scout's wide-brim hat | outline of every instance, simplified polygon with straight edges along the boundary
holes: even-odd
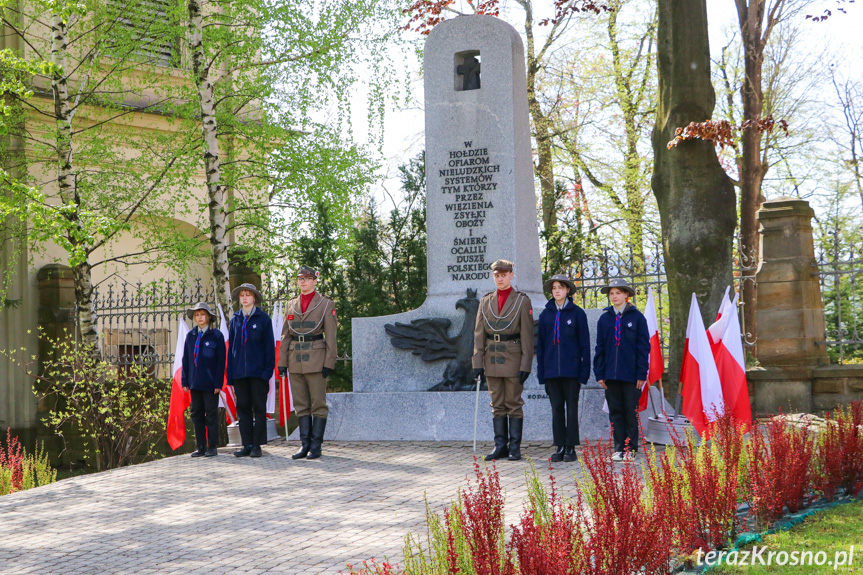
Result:
[[[259,306],[262,302],[262,295],[256,287],[252,284],[248,283],[244,283],[237,287],[232,291],[232,297],[234,300],[238,300],[241,291],[248,291],[254,294],[255,298],[255,304]]]
[[[576,287],[573,281],[563,274],[557,274],[548,279],[543,285],[544,292],[551,293],[554,282],[558,282],[569,287],[570,293],[574,293]]]
[[[207,312],[210,316],[210,320],[211,322],[216,320],[216,316],[213,310],[207,303],[203,302],[198,302],[191,308],[187,310],[186,315],[190,320],[194,320],[195,312],[199,310],[203,310]]]
[[[607,286],[603,286],[600,290],[602,294],[607,295],[612,288],[616,288],[620,290],[628,293],[630,297],[635,297],[635,290],[623,279],[612,279]]]

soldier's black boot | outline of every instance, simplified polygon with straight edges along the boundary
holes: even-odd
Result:
[[[574,446],[566,446],[564,455],[563,460],[565,462],[573,462],[577,460],[577,457]]]
[[[306,416],[301,416],[298,421],[299,427],[299,434],[301,442],[301,446],[299,450],[292,455],[292,459],[299,459],[304,458],[308,455],[310,448],[310,438],[312,423],[312,417],[308,415]]]
[[[507,433],[507,416],[493,417],[493,424],[495,443],[495,448],[493,452],[484,457],[484,461],[491,461],[506,458],[509,453],[507,445],[508,434]]]
[[[520,460],[521,458],[520,446],[522,438],[522,434],[523,418],[511,418],[509,420],[509,454],[508,459],[513,461]]]
[[[326,418],[318,417],[313,417],[310,437],[310,445],[308,455],[308,459],[315,459],[321,457],[322,451],[321,451],[327,420]]]

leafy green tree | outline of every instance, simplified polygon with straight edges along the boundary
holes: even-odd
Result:
[[[352,89],[361,76],[370,86],[370,111],[381,114],[385,87],[392,85],[392,75],[383,63],[390,40],[398,34],[394,19],[399,13],[395,3],[370,0],[323,0],[319,2],[251,0],[217,3],[212,10],[201,0],[191,0],[186,4],[191,75],[195,90],[186,99],[196,103],[187,110],[199,140],[199,158],[206,174],[207,216],[201,227],[209,230],[212,267],[219,302],[229,307],[228,244],[245,245],[257,265],[275,265],[283,251],[282,243],[309,221],[310,207],[324,201],[330,221],[346,230],[372,177],[373,166],[367,152],[350,142],[350,113]]]
[[[145,262],[183,269],[196,242],[178,230],[172,219],[188,204],[189,165],[185,160],[190,143],[173,130],[153,129],[154,114],[162,115],[175,103],[168,91],[173,40],[177,36],[171,18],[154,17],[147,0],[135,0],[130,4],[38,0],[34,2],[1,1],[0,20],[16,41],[8,49],[12,57],[23,61],[26,48],[29,65],[17,68],[19,85],[3,84],[5,98],[15,113],[4,115],[0,129],[5,140],[18,145],[20,151],[10,159],[22,186],[7,187],[0,201],[0,214],[7,220],[27,222],[21,239],[37,250],[60,249],[73,272],[81,337],[95,351],[97,337],[92,312],[93,268],[100,265]],[[137,254],[114,254],[112,248],[123,235],[136,238],[141,248]]]

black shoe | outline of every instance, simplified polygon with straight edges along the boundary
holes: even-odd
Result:
[[[550,456],[549,461],[554,462],[559,462],[563,461],[564,457],[565,447],[563,446],[559,446],[556,452]]]
[[[574,446],[566,446],[563,458],[563,462],[573,462],[578,459],[575,450]]]
[[[258,458],[262,456],[261,446],[253,446],[251,449],[250,453],[250,457],[254,458]]]
[[[310,447],[310,439],[312,423],[312,417],[309,415],[300,417],[298,421],[299,425],[299,434],[301,442],[301,446],[299,450],[292,455],[292,459],[300,459],[304,458],[308,455]]]
[[[246,446],[239,450],[234,452],[234,456],[237,457],[246,457],[251,455],[252,451],[252,447],[250,446]]]
[[[195,458],[196,457],[200,457],[205,455],[205,449],[203,448],[198,448],[197,450],[191,453],[191,457]]]
[[[204,454],[205,457],[213,457],[218,455],[218,453],[217,448],[208,448]]]
[[[522,437],[523,418],[517,418],[509,417],[509,454],[508,459],[512,461],[520,460],[521,458],[520,445]]]
[[[321,457],[322,451],[321,451],[327,420],[326,418],[318,417],[314,417],[312,421],[312,427],[310,435],[310,441],[309,446],[308,459],[315,459]]]
[[[494,451],[484,457],[484,461],[492,461],[506,458],[509,454],[507,443],[507,416],[493,417],[493,423],[495,447]]]

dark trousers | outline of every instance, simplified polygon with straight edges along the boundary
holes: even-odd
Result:
[[[267,444],[267,428],[266,405],[269,388],[268,381],[257,378],[241,378],[234,380],[234,388],[241,440],[244,446],[260,446]]]
[[[218,447],[218,405],[219,395],[212,392],[192,389],[190,393],[191,397],[190,416],[195,428],[197,449],[204,449],[205,447],[214,448]]]
[[[545,380],[545,388],[550,400],[552,413],[552,427],[554,444],[559,447],[580,445],[578,414],[579,395],[581,386],[576,378],[554,378]]]
[[[630,451],[636,452],[639,447],[639,424],[637,409],[641,392],[637,387],[637,383],[618,380],[605,380],[606,387],[605,394],[608,405],[610,422],[612,426],[615,450],[622,452],[628,447]]]

